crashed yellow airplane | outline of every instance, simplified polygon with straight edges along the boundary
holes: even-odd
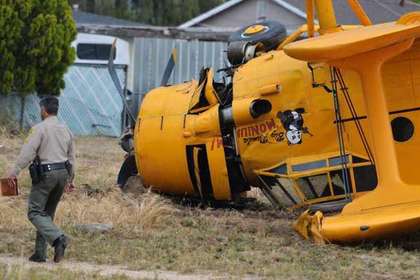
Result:
[[[395,22],[373,25],[357,0],[348,0],[349,6],[360,20],[361,26],[340,26],[336,22],[332,0],[307,0],[308,23],[286,38],[285,30],[273,22],[262,22],[240,30],[229,45],[228,54],[232,67],[225,69],[226,77],[224,84],[214,82],[212,69],[203,69],[200,80],[172,86],[165,86],[152,90],[143,100],[133,133],[133,141],[126,137],[125,146],[132,142],[133,151],[124,164],[119,176],[119,184],[123,186],[129,176],[138,173],[145,185],[164,193],[198,196],[205,200],[234,200],[250,190],[250,186],[259,187],[274,205],[309,208],[295,223],[295,229],[304,237],[319,242],[349,242],[390,237],[420,229],[420,173],[416,168],[420,151],[420,138],[415,130],[420,118],[420,11],[405,15]],[[315,9],[318,21],[314,20]]]

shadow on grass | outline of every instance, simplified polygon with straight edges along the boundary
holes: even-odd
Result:
[[[374,249],[379,250],[387,250],[391,248],[395,248],[400,249],[406,251],[411,251],[420,252],[420,232],[416,232],[414,233],[406,234],[391,238],[383,240],[370,241],[366,241],[357,245],[362,249],[370,250]]]

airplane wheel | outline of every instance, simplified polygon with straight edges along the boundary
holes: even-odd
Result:
[[[249,25],[233,33],[229,38],[229,42],[237,42],[239,41],[244,42],[248,42],[254,44],[261,43],[264,47],[264,51],[269,51],[276,48],[287,36],[287,31],[284,25],[276,21],[271,21],[267,20],[265,21]]]

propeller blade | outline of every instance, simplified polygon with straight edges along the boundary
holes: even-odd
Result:
[[[108,70],[110,74],[112,80],[122,100],[124,108],[133,123],[134,124],[136,120],[131,111],[128,104],[124,94],[126,89],[122,87],[117,72],[115,68],[114,61],[115,56],[117,39],[115,39],[112,45],[108,62]]]
[[[172,51],[172,52],[166,67],[164,73],[163,78],[162,76],[161,86],[165,86],[167,85],[173,71],[177,61],[177,50],[175,47]]]
[[[117,181],[117,185],[121,188],[123,188],[127,182],[130,177],[135,176],[138,174],[138,170],[136,165],[135,156],[133,155],[129,155],[125,160],[122,165],[118,175]]]

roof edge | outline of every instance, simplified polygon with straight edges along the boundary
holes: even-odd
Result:
[[[271,0],[281,6],[290,12],[291,12],[299,17],[300,17],[306,20],[307,19],[307,15],[306,12],[305,12],[291,4],[283,0]]]
[[[207,19],[220,13],[244,1],[245,0],[232,0],[225,3],[221,4],[210,10],[178,26],[178,28],[188,28]]]
[[[130,26],[132,27],[113,25],[96,25],[88,24],[86,25],[78,25],[77,29],[79,33],[83,33],[104,35],[122,38],[149,38],[178,39],[187,40],[210,41],[227,42],[232,32],[237,29],[217,28],[204,28],[200,27],[186,28],[155,26]]]

